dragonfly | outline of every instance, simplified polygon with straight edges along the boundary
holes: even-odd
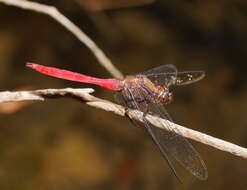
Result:
[[[43,74],[62,79],[97,85],[103,88],[116,92],[115,98],[126,108],[126,114],[130,108],[131,109],[140,111],[142,113],[142,124],[161,153],[175,177],[181,182],[181,180],[168,156],[171,155],[186,169],[200,180],[207,180],[208,174],[206,166],[200,155],[188,141],[187,139],[182,136],[178,130],[171,127],[172,120],[165,108],[165,106],[173,101],[173,94],[169,88],[176,85],[176,86],[187,85],[198,81],[205,77],[205,71],[192,71],[178,72],[175,66],[171,64],[159,66],[139,74],[126,76],[123,80],[113,78],[103,79],[90,76],[53,67],[48,67],[32,63],[28,63],[25,65]],[[156,127],[146,117],[147,113],[163,119],[163,121],[159,123],[164,129]],[[135,121],[133,121],[134,124],[141,125]],[[169,131],[164,128],[169,129]]]

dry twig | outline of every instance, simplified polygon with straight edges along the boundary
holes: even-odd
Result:
[[[102,99],[89,95],[95,90],[91,89],[78,89],[66,88],[64,89],[48,89],[29,91],[24,91],[10,92],[8,91],[0,92],[0,102],[12,102],[32,100],[37,100],[42,101],[49,98],[53,98],[70,97],[81,101],[86,103],[87,105],[91,106],[108,111],[113,112],[118,115],[123,116],[125,115],[125,111],[124,107]],[[225,151],[240,157],[247,158],[247,149],[231,143],[202,133],[191,129],[189,129],[171,122],[169,123],[172,125],[165,129],[168,130],[179,131],[179,134],[185,137],[208,145],[223,151]],[[161,125],[162,122],[170,122],[165,120],[151,115],[147,115],[147,120],[153,124],[154,126],[162,128],[167,125]],[[142,113],[138,111],[134,110],[130,110],[128,113],[130,117],[139,121],[142,122]]]
[[[114,66],[110,60],[96,44],[81,30],[66,17],[58,11],[55,7],[41,4],[24,0],[0,0],[0,4],[1,2],[7,5],[15,6],[20,8],[37,12],[48,15],[51,17],[63,26],[68,30],[79,40],[87,46],[94,54],[98,60],[101,65],[106,68],[106,70],[110,72],[113,77],[117,78],[122,79],[123,77],[122,73]]]

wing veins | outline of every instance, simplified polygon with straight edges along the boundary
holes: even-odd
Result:
[[[154,128],[154,132],[158,132],[160,133],[156,134],[156,138],[160,140],[161,146],[168,151],[172,153],[172,154],[180,164],[190,171],[191,173],[197,177],[202,180],[205,180],[207,177],[207,172],[206,167],[204,163],[199,154],[194,148],[188,141],[187,139],[180,135],[179,134],[179,130],[174,131],[174,129],[173,128],[169,128],[170,125],[167,121],[166,124],[170,131]],[[172,121],[168,113],[167,113],[162,105],[156,102],[155,104],[151,101],[149,104],[149,109],[154,113],[150,113],[153,115],[157,115],[162,118]],[[183,150],[178,146],[179,144],[183,146]],[[162,121],[161,123],[160,121],[161,126],[163,125]],[[184,158],[183,159],[183,154],[185,154]],[[155,99],[153,99],[153,102],[155,102]],[[179,147],[181,149],[178,151]],[[152,100],[152,97],[148,97],[151,98]],[[154,109],[156,110],[151,110]],[[164,135],[166,136],[161,136]],[[166,141],[165,143],[163,142]]]
[[[182,183],[182,182],[175,169],[173,165],[169,159],[166,152],[159,142],[154,134],[154,133],[151,126],[150,125],[150,124],[147,119],[146,119],[143,111],[145,111],[146,110],[142,110],[134,100],[134,98],[133,94],[129,88],[127,88],[128,91],[133,100],[133,102],[135,106],[135,108],[142,112],[143,112],[143,123],[145,127],[147,130],[147,131],[151,137],[151,138],[158,148],[162,155],[162,156],[166,161],[173,174],[178,180],[178,181]]]

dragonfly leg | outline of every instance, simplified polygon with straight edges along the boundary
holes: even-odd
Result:
[[[130,119],[131,119],[129,115],[129,108],[127,107],[125,107],[125,110],[124,115]]]
[[[129,115],[129,108],[127,107],[125,107],[125,111],[124,115],[128,118],[131,123],[135,125],[134,126],[138,125],[139,126],[141,126],[137,124],[137,123],[133,121],[133,120]]]
[[[133,107],[133,102],[136,101],[140,104],[145,102],[147,100],[143,99],[137,99],[135,100],[131,99],[127,99],[129,100],[125,100],[124,102],[127,107],[135,109],[137,108]]]

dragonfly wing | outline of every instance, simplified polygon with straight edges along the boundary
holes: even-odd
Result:
[[[169,167],[176,178],[181,182],[180,178],[179,177],[176,172],[176,171],[168,157],[168,156],[165,149],[164,149],[155,136],[152,130],[152,127],[150,123],[146,120],[144,116],[140,116],[143,117],[139,119],[143,119],[143,123],[140,124],[133,120],[132,120],[134,124],[138,126],[140,125],[144,125],[152,139],[159,149],[163,157],[166,161]],[[138,110],[143,112],[147,106],[145,102],[140,103],[142,104],[137,103],[134,99],[130,100],[130,97],[133,97],[133,94],[130,89],[128,94],[117,93],[115,97],[121,103],[125,106],[129,108]]]
[[[169,152],[174,156],[177,161],[194,175],[200,179],[203,180],[207,179],[207,170],[205,165],[199,154],[197,152],[189,142],[183,136],[179,135],[179,131],[174,131],[171,126],[169,122],[160,122],[161,126],[164,125],[164,130],[152,125],[145,117],[143,117],[144,125],[147,130],[155,143],[158,147],[163,156],[169,165],[175,176],[179,179],[178,176],[167,155],[167,152]],[[151,97],[151,93],[146,91],[147,90],[140,86],[139,90],[135,89],[128,88],[128,93],[122,95],[126,106],[132,109],[136,109],[141,111],[144,113],[148,113],[162,118],[171,121],[170,117],[166,111],[163,105],[158,103]],[[135,100],[136,93],[140,97],[143,99]],[[172,130],[168,131],[165,128],[169,128]],[[150,100],[148,102],[144,100]]]
[[[168,87],[172,85],[185,85],[193,83],[198,81],[204,78],[205,76],[205,72],[203,71],[193,71],[177,72],[177,70],[175,66],[170,64],[168,65],[163,65],[152,69],[142,73],[141,73],[136,76],[144,76],[148,78],[156,85],[161,86],[159,85],[164,85]]]
[[[136,76],[143,76],[149,78],[154,84],[159,85],[164,85],[168,87],[169,86],[174,84],[176,80],[177,76],[177,70],[175,66],[171,64],[167,64],[169,65],[163,65],[149,70],[139,74]]]
[[[193,83],[198,81],[204,78],[205,76],[205,72],[203,71],[188,71],[186,72],[179,72],[178,71],[176,80],[175,85],[185,85]]]
[[[169,122],[162,123],[160,122],[164,127],[169,129],[170,127],[170,131],[165,130],[152,126],[152,130],[154,134],[163,148],[170,152],[180,164],[188,170],[199,179],[203,180],[207,179],[208,174],[207,171],[206,167],[201,157],[200,156],[191,144],[183,136],[179,135],[179,131],[177,130],[172,129]],[[161,104],[155,103],[149,103],[149,112],[150,114],[158,116],[164,119],[172,121],[164,108],[165,107]]]

